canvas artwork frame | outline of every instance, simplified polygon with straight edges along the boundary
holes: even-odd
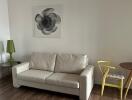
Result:
[[[60,38],[61,34],[62,17],[62,5],[58,5],[60,4],[56,5],[41,5],[33,6],[33,27],[34,25],[33,30],[33,36],[43,38]]]

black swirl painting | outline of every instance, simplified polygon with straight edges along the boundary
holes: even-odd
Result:
[[[50,37],[50,36],[53,37],[51,36],[56,37],[58,33],[59,35],[60,33],[59,34],[60,30],[59,27],[60,29],[61,20],[62,20],[60,15],[58,14],[61,14],[56,11],[59,9],[54,9],[58,7],[48,7],[46,8],[41,9],[43,8],[39,9],[37,9],[34,16],[35,26],[35,31],[37,35],[41,33],[40,37],[41,36]]]

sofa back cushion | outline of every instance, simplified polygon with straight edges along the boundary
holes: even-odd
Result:
[[[80,74],[80,73],[88,64],[88,59],[87,55],[81,54],[58,54],[56,59],[55,72],[69,73],[76,74]]]
[[[55,64],[56,54],[46,53],[34,53],[31,55],[30,68],[32,69],[36,69],[48,71],[54,71]]]

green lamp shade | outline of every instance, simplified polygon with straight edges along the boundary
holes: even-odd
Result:
[[[13,40],[7,40],[7,52],[10,53],[11,53],[15,52],[15,48]]]
[[[0,54],[4,52],[4,46],[2,41],[0,41]]]

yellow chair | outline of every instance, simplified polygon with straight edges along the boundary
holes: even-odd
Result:
[[[116,68],[111,66],[111,62],[109,61],[97,61],[99,68],[103,76],[102,83],[101,96],[103,96],[104,88],[105,86],[114,87],[120,89],[120,96],[121,100],[122,100],[123,90],[123,84],[124,76],[123,75],[111,74],[110,75],[110,71],[109,73],[110,69],[116,69]],[[105,80],[109,78],[112,78],[120,81],[119,82],[118,84],[113,84],[105,82],[107,81]]]

